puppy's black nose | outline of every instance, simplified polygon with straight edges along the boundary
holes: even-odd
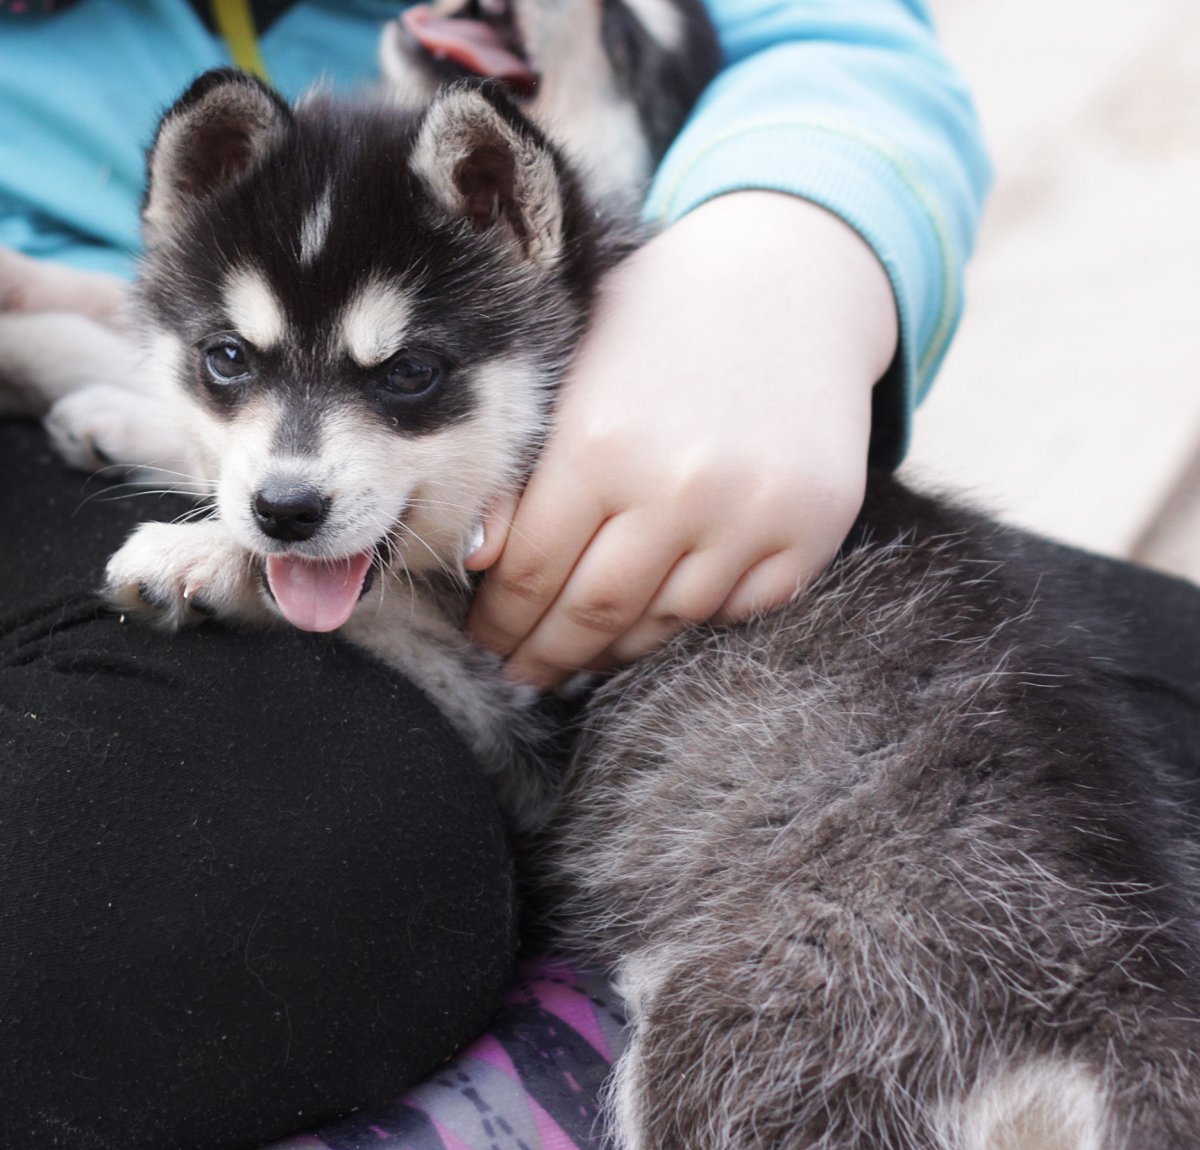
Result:
[[[268,537],[285,542],[297,542],[309,539],[316,533],[327,514],[331,501],[316,489],[308,485],[292,483],[268,483],[256,493],[252,500],[252,511],[260,528]]]

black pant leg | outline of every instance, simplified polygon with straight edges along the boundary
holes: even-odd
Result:
[[[402,680],[335,640],[296,633],[236,634],[213,625],[170,638],[100,611],[88,592],[137,511],[137,502],[80,501],[80,479],[47,461],[36,430],[0,424],[0,514],[8,539],[0,585],[0,1146],[175,1150],[253,1147],[373,1100],[393,1097],[481,1031],[507,979],[515,937],[510,856],[496,810],[475,763],[427,700]]]
[[[1139,713],[1164,758],[1181,775],[1196,798],[1200,801],[1200,586],[1131,564],[1088,557],[1087,566],[1095,591],[1108,612],[1120,619],[1128,660],[1116,670],[1133,708]]]
[[[1104,557],[1028,536],[1023,545],[1032,570],[1041,577],[1042,595],[1050,600],[1055,614],[1068,625],[1076,624],[1099,633],[1104,673],[1118,700],[1128,706],[1154,748],[1200,803],[1200,587],[1191,582],[1124,561]]]

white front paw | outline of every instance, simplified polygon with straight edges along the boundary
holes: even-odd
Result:
[[[210,617],[259,623],[273,619],[261,590],[259,561],[233,540],[218,519],[199,523],[149,523],[141,525],[110,560],[106,572],[105,597],[117,611],[139,615],[171,630]]]
[[[133,390],[105,385],[93,385],[67,395],[53,405],[44,422],[51,441],[58,453],[69,465],[91,471],[111,466],[161,469],[174,487],[187,463],[188,449],[171,414],[162,402]]]

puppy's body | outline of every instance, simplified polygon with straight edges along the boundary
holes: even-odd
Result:
[[[1177,812],[1156,787],[1157,771],[1063,623],[1044,608],[1015,541],[999,529],[875,478],[860,524],[837,563],[788,608],[734,627],[692,629],[607,683],[588,703],[581,742],[565,778],[538,764],[538,732],[519,696],[460,631],[466,597],[459,564],[488,499],[519,482],[537,455],[558,381],[614,249],[610,229],[558,151],[504,98],[472,86],[432,89],[422,64],[400,64],[393,80],[412,74],[403,98],[365,105],[309,100],[293,111],[255,82],[227,73],[202,78],[165,118],[153,155],[138,313],[150,372],[180,411],[159,449],[212,486],[213,517],[202,523],[145,525],[110,562],[109,594],[121,607],[175,626],[208,615],[340,631],[425,686],[483,757],[518,830],[532,836],[561,941],[611,963],[631,1004],[632,1040],[614,1075],[609,1117],[620,1147],[833,1150],[1191,1150],[1200,1140],[1200,1038],[1193,871]],[[643,33],[654,22],[666,60],[686,7],[640,0]],[[553,44],[558,11],[533,1],[517,6],[523,41]],[[641,96],[610,123],[645,121]],[[604,31],[586,5],[588,35]]]
[[[808,1150],[1163,1150],[1196,1145],[1200,1130],[1200,1044],[1194,866],[1183,817],[1137,737],[1116,712],[1101,669],[1070,636],[1069,620],[1043,602],[1018,540],[999,527],[924,499],[876,475],[853,542],[825,575],[786,609],[735,627],[691,630],[605,686],[595,698],[543,861],[575,944],[613,964],[632,1009],[633,1033],[610,1094],[620,1127],[635,1147],[793,1147]]]

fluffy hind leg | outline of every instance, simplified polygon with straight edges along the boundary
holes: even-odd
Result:
[[[704,962],[689,968],[643,957],[624,963],[620,985],[631,1011],[631,1041],[613,1071],[606,1098],[606,1117],[619,1150],[952,1150],[939,1136],[932,1106],[922,1107],[907,1081],[913,1077],[934,1080],[927,1065],[910,1074],[914,1061],[905,1050],[887,1048],[887,1034],[879,1033],[873,1048],[862,1040],[860,1025],[843,1027],[820,995],[796,995],[779,986],[774,1002],[746,994],[736,972],[721,973],[721,964]]]
[[[1108,1050],[1107,1064],[1100,1071],[1079,1060],[1053,1055],[1030,1059],[992,1073],[981,1073],[978,1082],[959,1102],[943,1107],[937,1124],[943,1145],[960,1150],[1194,1150],[1200,1143],[1200,1087],[1194,1053],[1175,1059],[1163,1045],[1160,1058],[1127,1057],[1138,1044],[1136,1036],[1124,1051]]]
[[[634,1037],[614,1070],[607,1098],[609,1124],[620,1150],[1195,1150],[1195,1140],[1157,1110],[1133,1125],[1118,1118],[1100,1078],[1082,1067],[1052,1058],[1033,1060],[1019,1069],[986,1076],[957,1103],[943,1104],[936,1079],[950,1080],[954,1074],[930,1075],[926,1066],[909,1075],[889,1076],[886,1051],[873,1072],[836,1049],[805,1040],[803,1021],[781,1028],[780,1021],[731,1012],[720,1027],[676,1025],[689,1017],[674,1004],[669,1013],[654,1006],[635,1024]]]
[[[11,414],[41,416],[58,400],[96,383],[125,388],[136,375],[137,355],[132,341],[90,318],[75,313],[33,313],[0,311],[0,415]]]
[[[827,1023],[799,1016],[789,1021],[733,1008],[702,1018],[700,1012],[670,995],[649,1002],[634,1023],[633,1038],[613,1072],[607,1099],[608,1122],[619,1150],[1195,1150],[1200,1144],[1200,1096],[1185,1066],[1139,1066],[1102,1074],[1063,1057],[1034,1057],[1011,1069],[980,1073],[976,1084],[953,1100],[958,1067],[885,1047],[864,1051],[861,1038],[845,1036],[847,1046],[839,1049],[836,1035],[814,1040],[813,1033],[829,1035]]]
[[[1008,1025],[953,1006],[933,984],[870,983],[858,973],[829,967],[815,948],[810,963],[793,959],[788,970],[727,961],[716,951],[669,961],[661,950],[631,957],[622,966],[621,988],[629,1004],[632,1038],[611,1079],[606,1109],[615,1144],[623,1150],[1195,1150],[1200,1144],[1200,1050],[1190,1018],[1150,1014],[1112,997],[1108,1008],[1126,1020],[1120,1044],[1102,1027],[1043,1026],[1033,1017]]]

